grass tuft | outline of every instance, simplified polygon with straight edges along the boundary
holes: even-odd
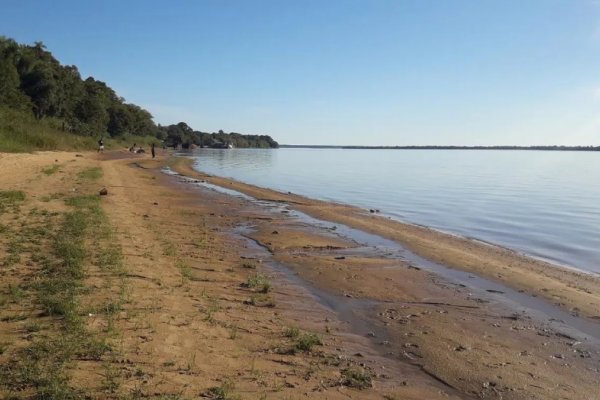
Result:
[[[25,193],[22,191],[0,191],[0,214],[4,213],[8,207],[16,208],[18,211],[18,204],[25,200]]]
[[[238,397],[233,396],[232,392],[234,389],[234,385],[232,381],[228,380],[219,386],[215,387],[209,388],[205,394],[205,396],[211,399],[216,400],[232,400]]]
[[[284,332],[284,336],[290,338],[296,338],[300,335],[300,331],[299,328],[295,327],[288,327]]]
[[[341,371],[341,384],[345,386],[354,388],[359,389],[366,389],[372,387],[372,377],[370,373],[366,371],[361,369],[352,368],[348,368]]]
[[[293,346],[294,350],[299,351],[307,352],[311,351],[313,347],[317,345],[321,346],[323,344],[320,338],[316,334],[310,333],[302,333],[297,337],[296,341]]]
[[[265,294],[269,292],[271,288],[271,284],[268,277],[265,274],[255,273],[249,277],[246,283],[241,286],[250,288],[255,290],[260,293],[265,293]]]

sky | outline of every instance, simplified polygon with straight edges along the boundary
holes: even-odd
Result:
[[[216,0],[162,1],[0,0],[0,34],[27,44],[40,40],[64,64],[77,65],[82,75],[104,81],[121,96],[151,112],[156,122],[164,125],[184,121],[196,130],[267,134],[283,144],[384,145],[600,145],[600,0]]]

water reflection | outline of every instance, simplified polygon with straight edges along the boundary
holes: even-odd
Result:
[[[389,216],[496,243],[557,262],[600,273],[600,193],[600,154],[568,152],[500,151],[430,151],[307,149],[235,149],[229,150],[199,149],[194,152],[197,168],[202,171],[284,191],[289,191],[317,198],[353,204],[363,207],[380,209]]]

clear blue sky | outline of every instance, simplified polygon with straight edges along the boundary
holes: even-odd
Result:
[[[40,39],[63,64],[76,64],[84,77],[90,75],[109,84],[127,100],[147,108],[161,125],[185,121],[197,130],[270,134],[282,144],[371,144],[375,145],[432,144],[492,145],[497,144],[589,144],[600,145],[600,1],[592,0],[400,0],[326,0],[104,1],[57,1],[3,0],[0,9],[0,34],[29,44]]]

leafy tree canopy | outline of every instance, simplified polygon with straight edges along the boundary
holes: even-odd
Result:
[[[155,137],[159,140],[164,140],[166,145],[177,147],[208,146],[263,147],[279,147],[269,135],[243,135],[235,133],[207,133],[195,131],[184,122],[167,126],[156,125],[150,112],[137,105],[128,103],[106,84],[91,77],[83,80],[76,66],[62,65],[51,53],[42,42],[36,42],[32,45],[24,45],[4,36],[0,36],[0,107],[29,114],[40,120],[50,118],[61,121],[64,130],[83,136],[105,136],[118,137],[128,134]]]

